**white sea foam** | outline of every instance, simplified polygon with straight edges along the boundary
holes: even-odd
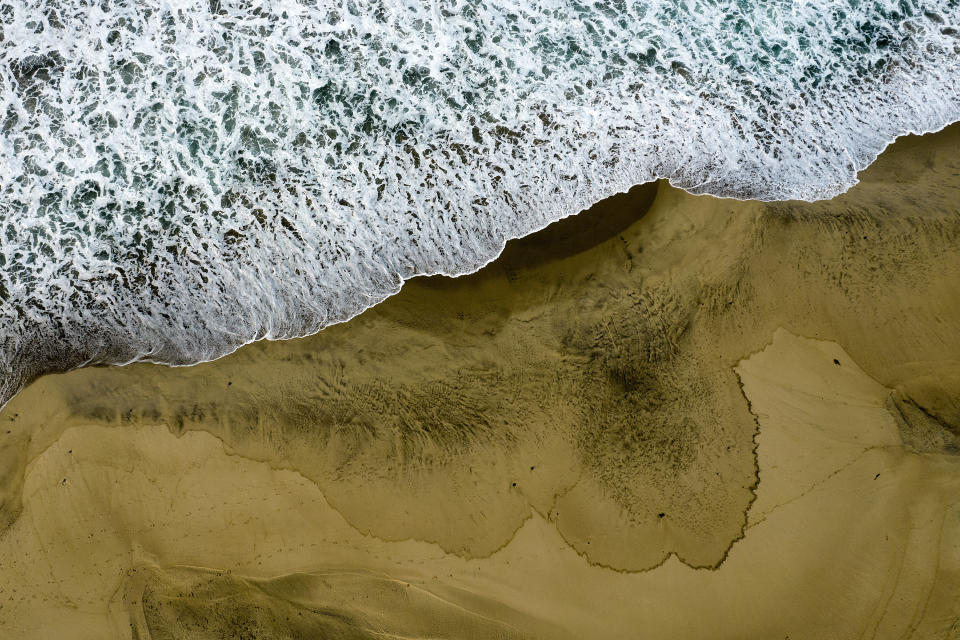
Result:
[[[253,339],[301,336],[356,314],[394,292],[415,273],[469,273],[497,255],[505,243],[635,184],[663,177],[693,192],[745,198],[827,198],[852,186],[856,175],[897,135],[938,129],[960,117],[960,9],[954,0],[751,2],[723,0],[658,1],[372,0],[242,0],[0,0],[0,376],[0,403],[38,371],[143,358],[177,365],[215,358]]]

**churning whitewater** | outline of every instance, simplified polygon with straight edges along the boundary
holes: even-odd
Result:
[[[888,143],[901,133],[936,130],[960,117],[960,9],[955,1],[684,1],[338,0],[160,0],[0,0],[0,315],[3,323],[0,404],[32,377],[47,370],[144,359],[180,365],[218,357],[253,339],[301,336],[348,318],[391,294],[415,273],[470,273],[497,255],[505,243],[636,183],[663,177],[692,192],[760,199],[826,198],[845,190]]]

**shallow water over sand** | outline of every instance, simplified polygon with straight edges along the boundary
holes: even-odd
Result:
[[[17,637],[210,637],[247,632],[258,638],[343,637],[468,637],[577,638],[670,637],[767,638],[952,637],[960,617],[960,270],[960,127],[900,142],[871,167],[852,191],[828,202],[763,204],[692,196],[663,183],[643,186],[509,247],[499,259],[471,277],[413,279],[397,296],[354,319],[305,340],[252,344],[221,360],[184,369],[147,365],[87,369],[38,379],[0,413],[5,531],[0,538],[0,629]]]

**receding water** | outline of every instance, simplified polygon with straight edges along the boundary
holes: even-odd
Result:
[[[886,144],[902,133],[936,130],[960,117],[960,6],[953,0],[922,2],[819,1],[545,2],[477,1],[412,2],[175,0],[167,1],[0,1],[0,318],[0,403],[45,370],[144,359],[180,365],[218,357],[255,338],[294,338],[346,319],[395,292],[413,274],[471,272],[500,253],[503,244],[630,186],[662,176],[691,192],[757,199],[826,199],[850,187]]]

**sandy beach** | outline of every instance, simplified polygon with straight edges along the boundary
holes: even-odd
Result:
[[[0,637],[23,638],[670,638],[960,638],[960,155],[960,125],[893,144],[848,193],[828,201],[764,203],[693,196],[664,182],[642,185],[508,246],[501,257],[472,276],[415,278],[398,294],[350,321],[301,340],[253,343],[218,361],[182,368],[143,364],[51,374],[34,381],[0,412]]]

